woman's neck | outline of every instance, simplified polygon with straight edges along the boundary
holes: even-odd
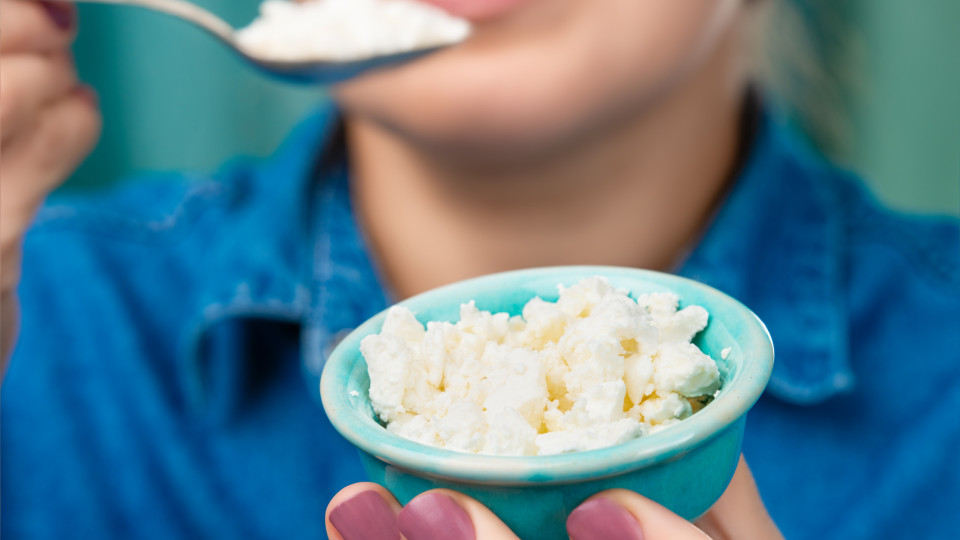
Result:
[[[434,158],[391,133],[361,119],[347,119],[357,213],[391,289],[402,298],[451,282],[488,273],[527,267],[573,264],[612,265],[668,270],[674,267],[699,236],[737,166],[741,112],[746,87],[734,51],[718,50],[705,66],[653,105],[577,146],[531,162],[484,168]]]

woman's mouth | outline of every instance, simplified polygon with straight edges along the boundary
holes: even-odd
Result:
[[[426,3],[434,5],[446,11],[452,15],[472,21],[479,21],[491,19],[505,15],[529,0],[420,0]]]

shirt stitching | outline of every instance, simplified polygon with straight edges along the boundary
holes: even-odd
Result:
[[[239,191],[237,186],[216,181],[207,180],[189,188],[170,213],[158,219],[148,220],[132,218],[110,210],[101,211],[96,208],[71,206],[66,204],[52,206],[43,210],[34,224],[35,232],[41,233],[60,232],[67,230],[74,232],[78,231],[128,241],[144,242],[149,241],[160,241],[168,236],[158,233],[172,233],[190,227],[204,214],[215,208],[213,203],[220,202],[224,204],[233,199]]]

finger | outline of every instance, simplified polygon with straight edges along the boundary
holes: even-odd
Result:
[[[11,291],[15,289],[21,275],[21,265],[22,255],[21,242],[19,237],[2,238],[2,257],[0,257],[0,291]]]
[[[5,289],[0,292],[0,379],[4,376],[16,336],[19,329],[19,306],[16,291]]]
[[[762,540],[783,538],[764,506],[751,472],[742,454],[737,469],[726,491],[706,515],[697,522],[698,526],[716,540],[734,539],[739,540]]]
[[[336,494],[327,506],[325,519],[327,534],[331,540],[400,540],[400,535],[396,522],[396,516],[402,507],[384,487],[371,483],[359,483],[348,486]]]
[[[572,540],[599,540],[605,538],[617,538],[625,540],[704,540],[710,538],[691,523],[656,503],[631,491],[620,489],[615,489],[601,492],[588,499],[574,510],[567,519],[567,532]]]
[[[0,65],[0,144],[6,144],[18,135],[35,120],[43,107],[71,92],[78,84],[77,74],[72,62],[67,54],[58,54],[51,57],[33,54],[19,54],[5,57]]]
[[[73,40],[77,25],[77,13],[74,5],[63,2],[41,2],[33,0],[0,0],[0,8],[2,12],[0,19],[0,53],[6,54],[12,52],[27,52],[44,53],[65,50]]]
[[[92,91],[86,87],[81,87],[67,97],[49,105],[40,112],[37,122],[25,133],[7,148],[3,148],[0,163],[0,219],[4,236],[14,234],[28,222],[33,212],[46,195],[66,179],[89,153],[95,144],[100,131],[100,118]]]
[[[440,538],[448,540],[514,540],[518,538],[500,519],[484,506],[470,497],[453,491],[442,489],[436,489],[421,494],[408,503],[398,515],[397,520],[400,531],[407,540],[428,540]]]

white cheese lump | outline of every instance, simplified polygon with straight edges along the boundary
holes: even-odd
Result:
[[[594,276],[566,289],[562,285],[556,304],[535,297],[525,305],[521,317],[478,310],[473,301],[461,306],[459,323],[430,322],[424,327],[406,307],[390,308],[380,334],[366,336],[360,348],[369,368],[371,405],[391,432],[420,443],[464,452],[504,455],[546,455],[588,450],[617,444],[656,431],[686,418],[718,391],[720,384],[717,363],[690,341],[707,326],[708,312],[695,304],[678,310],[679,298],[671,293],[643,294],[634,301],[625,291],[614,289],[605,278]]]
[[[437,7],[410,0],[315,0],[299,3],[287,0],[266,0],[260,6],[260,15],[251,25],[238,31],[236,36],[239,46],[249,54],[257,57],[279,61],[348,61],[456,43],[465,39],[471,31],[468,21],[453,17]]]

